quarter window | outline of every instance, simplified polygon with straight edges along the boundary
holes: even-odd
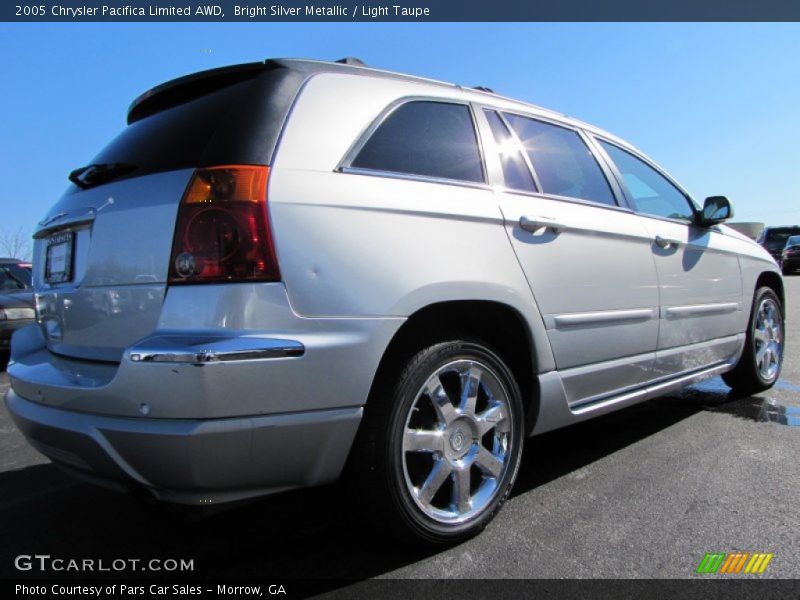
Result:
[[[634,209],[645,214],[668,218],[690,221],[694,220],[694,212],[687,197],[676,187],[657,171],[646,163],[628,152],[610,143],[598,140],[616,166],[622,176],[632,200]]]
[[[472,182],[484,182],[481,158],[474,126],[469,108],[463,105],[429,101],[414,101],[402,105],[389,114],[358,153],[350,166],[361,168]]]
[[[485,110],[485,114],[491,128],[501,161],[506,187],[511,189],[532,192],[536,191],[535,183],[517,142],[496,111],[490,110]]]
[[[573,130],[532,119],[510,114],[505,116],[523,144],[544,193],[592,201],[610,205],[617,205],[608,182],[594,156],[579,135]]]

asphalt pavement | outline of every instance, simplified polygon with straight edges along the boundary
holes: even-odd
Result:
[[[380,529],[366,525],[340,485],[269,498],[200,520],[188,520],[161,510],[148,509],[132,498],[70,479],[28,446],[12,424],[3,404],[0,414],[0,576],[25,576],[13,566],[16,555],[44,553],[64,557],[193,558],[196,575],[219,577],[304,578],[706,578],[694,572],[706,552],[765,552],[775,554],[762,578],[800,578],[800,420],[800,335],[800,277],[786,277],[788,303],[786,357],[781,379],[772,390],[752,397],[732,399],[719,379],[579,425],[527,440],[522,467],[513,495],[495,521],[477,538],[444,551],[398,545]],[[7,375],[0,372],[0,395],[8,388]]]

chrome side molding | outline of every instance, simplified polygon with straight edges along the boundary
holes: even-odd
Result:
[[[733,302],[727,303],[720,303],[696,305],[678,306],[663,307],[662,310],[666,318],[678,318],[702,316],[716,314],[728,314],[741,309],[739,303]]]
[[[587,326],[617,322],[630,322],[650,320],[656,318],[657,313],[655,308],[645,308],[641,309],[630,309],[598,311],[583,313],[567,313],[554,315],[545,321],[551,320],[556,328]]]
[[[209,337],[172,335],[159,335],[142,340],[129,350],[129,359],[134,362],[148,362],[194,364],[203,364],[236,361],[283,358],[303,356],[305,348],[299,341],[282,339],[255,337]]]

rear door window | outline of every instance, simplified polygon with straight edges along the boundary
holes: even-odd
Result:
[[[466,105],[429,101],[412,101],[398,107],[385,118],[360,150],[350,166],[358,168],[470,182],[484,182],[484,176],[479,148],[471,113]]]
[[[536,192],[534,180],[521,152],[518,142],[507,128],[496,111],[490,110],[484,110],[485,114],[493,134],[501,162],[506,186],[510,189],[531,192]]]
[[[609,205],[616,205],[616,201],[609,184],[600,166],[588,147],[578,133],[570,129],[530,118],[509,114],[505,114],[506,118],[523,144],[544,193],[596,202]]]

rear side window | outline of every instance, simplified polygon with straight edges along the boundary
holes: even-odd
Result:
[[[351,163],[351,167],[471,182],[483,182],[484,178],[479,148],[472,118],[468,107],[464,105],[427,101],[414,101],[402,105],[389,114],[367,141]]]
[[[523,144],[544,193],[592,201],[610,205],[617,205],[608,182],[595,158],[576,131],[532,119],[508,114],[506,117]]]
[[[496,111],[484,110],[485,114],[491,128],[495,142],[497,146],[503,170],[506,187],[511,189],[532,192],[536,191],[535,184],[518,144]]]
[[[616,166],[623,178],[634,205],[635,210],[645,214],[668,218],[691,221],[694,219],[694,212],[686,196],[666,178],[648,164],[624,150],[610,143],[598,140]]]

